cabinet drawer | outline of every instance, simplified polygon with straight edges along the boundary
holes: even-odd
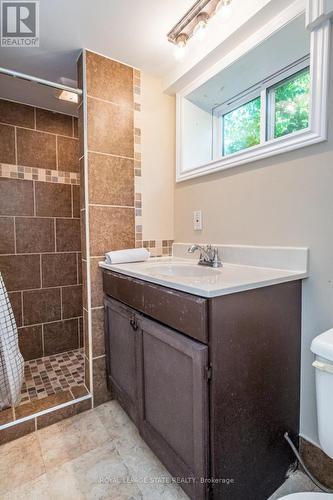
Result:
[[[143,294],[144,282],[121,274],[103,270],[103,289],[105,294],[126,304],[133,308],[143,312],[144,310],[144,296]]]
[[[203,343],[208,343],[207,300],[203,298],[171,289],[157,285],[147,284],[144,289],[144,303],[145,313],[149,316]]]
[[[203,343],[208,343],[208,311],[207,299],[196,296],[162,286],[156,285],[111,271],[103,271],[103,281],[104,293],[153,318],[164,324],[173,328]]]

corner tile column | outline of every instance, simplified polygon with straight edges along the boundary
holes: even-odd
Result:
[[[88,50],[84,50],[78,62],[78,82],[82,83],[83,95],[79,110],[79,131],[81,150],[81,212],[83,260],[84,304],[84,322],[87,384],[93,394],[94,407],[110,399],[106,384],[105,352],[104,343],[102,272],[97,265],[107,251],[135,247],[134,140],[134,69]]]

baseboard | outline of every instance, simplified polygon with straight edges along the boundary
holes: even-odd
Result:
[[[325,486],[329,488],[333,489],[333,460],[329,457],[318,447],[313,444],[302,437],[300,437],[299,446],[300,444],[300,453],[303,460],[305,464],[313,475],[318,480]]]

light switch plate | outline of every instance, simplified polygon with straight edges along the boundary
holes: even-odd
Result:
[[[202,229],[202,211],[200,210],[198,210],[193,212],[193,229],[196,231],[201,231]]]

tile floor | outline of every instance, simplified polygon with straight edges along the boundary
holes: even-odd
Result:
[[[294,493],[303,492],[321,492],[310,480],[307,476],[300,471],[296,471],[295,473],[290,476],[287,480],[268,500],[277,500],[284,496]]]
[[[65,420],[0,447],[0,499],[5,500],[58,500],[101,499],[124,500],[184,500],[189,499],[179,487],[171,482],[171,477],[139,436],[137,430],[116,402],[111,401],[95,409]],[[297,471],[271,500],[275,500],[284,494],[312,488],[303,474]]]

